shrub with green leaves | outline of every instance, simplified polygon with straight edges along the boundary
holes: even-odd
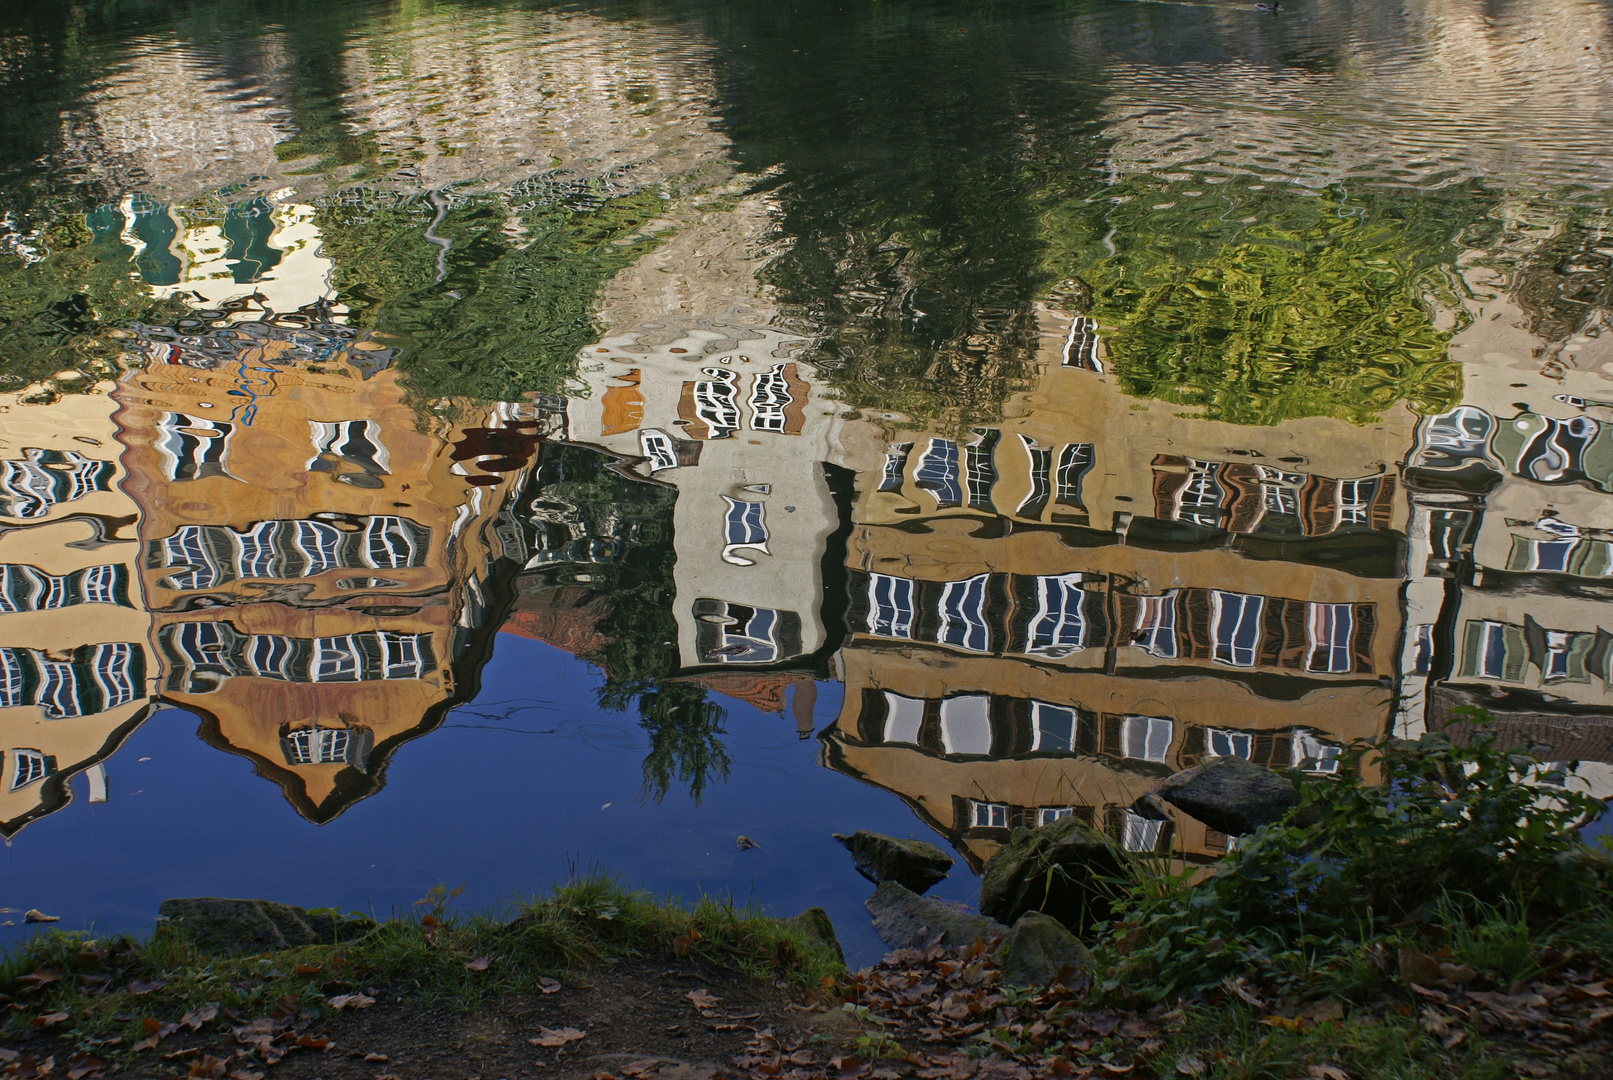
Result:
[[[1415,741],[1384,739],[1352,745],[1336,778],[1302,781],[1302,801],[1284,820],[1262,828],[1217,864],[1211,877],[1193,887],[1184,875],[1176,888],[1135,887],[1105,947],[1122,955],[1119,982],[1132,991],[1160,997],[1213,985],[1229,973],[1313,966],[1325,955],[1337,959],[1369,940],[1447,938],[1463,912],[1476,925],[1504,911],[1537,932],[1607,902],[1613,869],[1605,854],[1583,843],[1576,829],[1606,809],[1601,801],[1562,787],[1541,785],[1539,759],[1498,748],[1494,740],[1477,734],[1468,748],[1432,732]]]

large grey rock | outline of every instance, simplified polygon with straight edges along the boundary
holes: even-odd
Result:
[[[818,944],[831,951],[843,968],[845,964],[844,953],[835,933],[831,920],[823,908],[814,906],[795,916],[781,921],[785,927],[799,932],[809,940]]]
[[[1161,798],[1212,828],[1233,836],[1245,835],[1266,824],[1279,820],[1299,802],[1299,793],[1288,777],[1238,757],[1219,757],[1197,767],[1176,774],[1166,779],[1157,790]]]
[[[1089,980],[1094,962],[1091,953],[1059,922],[1039,912],[1032,911],[1024,913],[1009,931],[995,956],[1005,982],[1012,985],[1031,987],[1044,987],[1054,982],[1073,987]]]
[[[955,947],[968,946],[977,940],[990,941],[1007,932],[1008,927],[996,921],[943,902],[919,896],[897,882],[882,882],[865,905],[873,917],[874,929],[889,948],[922,948],[934,943]]]
[[[274,951],[314,944],[331,944],[356,938],[375,926],[371,920],[358,916],[345,916],[333,912],[313,911],[270,901],[204,897],[164,900],[159,907],[159,918],[171,927],[183,930],[202,952],[214,955]]]
[[[1011,925],[1026,911],[1042,911],[1079,935],[1111,917],[1111,898],[1116,892],[1114,881],[1122,876],[1121,862],[1111,841],[1070,816],[1034,829],[1015,829],[1009,842],[987,862],[982,878],[980,908],[982,914]]]
[[[856,869],[876,885],[885,881],[895,881],[918,895],[946,877],[953,864],[953,859],[936,846],[920,840],[896,838],[860,829],[849,836],[835,834],[834,838],[851,852]]]

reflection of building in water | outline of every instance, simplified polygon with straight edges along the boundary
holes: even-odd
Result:
[[[1001,426],[965,433],[900,433],[865,455],[848,555],[851,637],[844,651],[845,706],[826,740],[830,764],[900,793],[977,865],[1014,826],[1074,813],[1111,828],[1132,849],[1174,848],[1196,858],[1224,850],[1227,840],[1187,817],[1154,822],[1129,806],[1164,776],[1213,756],[1237,755],[1268,765],[1331,772],[1341,743],[1382,733],[1389,720],[1400,628],[1398,572],[1406,515],[1392,463],[1410,437],[1411,419],[1400,410],[1363,429],[1321,418],[1257,430],[1184,417],[1122,397],[1092,363],[1065,357],[1068,321],[1044,316],[1044,370],[1036,387],[1010,404]]]
[[[1602,369],[1611,357],[1606,341],[1584,337],[1541,374],[1537,345],[1521,313],[1504,297],[1487,302],[1452,345],[1464,366],[1466,405],[1422,422],[1407,468],[1413,508],[1406,652],[1407,694],[1400,725],[1410,734],[1432,725],[1466,739],[1463,706],[1483,706],[1496,717],[1496,732],[1508,744],[1530,744],[1546,760],[1581,761],[1580,778],[1599,794],[1613,793],[1613,721],[1608,720],[1613,670],[1613,622],[1607,605],[1613,598],[1613,401]]]
[[[582,372],[591,393],[567,402],[567,438],[616,454],[632,473],[673,489],[677,641],[680,668],[749,671],[769,666],[821,667],[838,641],[825,626],[837,617],[825,608],[825,561],[842,518],[835,494],[845,472],[824,464],[837,458],[840,421],[835,407],[815,387],[813,369],[792,357],[807,342],[769,328],[770,308],[745,286],[759,259],[752,239],[766,227],[765,209],[754,199],[738,208],[696,221],[611,284],[602,313],[613,331],[583,354]]]
[[[399,744],[432,728],[451,702],[470,692],[484,655],[490,613],[506,576],[526,559],[524,534],[499,513],[511,491],[520,488],[541,429],[530,408],[496,407],[463,424],[427,424],[409,404],[383,347],[333,323],[320,305],[274,316],[236,306],[197,314],[212,325],[197,329],[142,328],[132,344],[150,359],[117,387],[129,494],[141,508],[139,579],[154,620],[163,698],[201,714],[207,741],[251,758],[261,773],[276,780],[302,815],[324,822],[379,786],[386,758]]]
[[[73,796],[72,778],[83,774],[90,802],[107,801],[109,788],[104,762],[150,712],[157,670],[148,649],[151,621],[138,599],[137,507],[119,488],[118,442],[111,416],[115,404],[102,387],[96,392],[65,396],[49,404],[26,402],[32,389],[0,396],[5,419],[0,435],[0,723],[0,836],[10,839],[24,825],[67,804]]]

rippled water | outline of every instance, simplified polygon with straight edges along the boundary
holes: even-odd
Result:
[[[975,5],[286,3],[19,4],[0,23],[0,836],[0,904],[108,928],[148,926],[162,897],[213,893],[388,911],[447,881],[477,907],[540,890],[587,862],[657,890],[728,892],[784,912],[824,904],[857,958],[877,948],[859,906],[867,890],[830,834],[864,827],[941,842],[961,863],[938,893],[967,900],[976,870],[1013,827],[1073,812],[1143,848],[1203,863],[1230,842],[1187,816],[1157,822],[1130,808],[1163,775],[1219,754],[1327,775],[1348,740],[1447,727],[1460,705],[1486,705],[1503,737],[1577,766],[1569,782],[1612,793],[1613,355],[1609,343],[1613,35],[1606,3],[1297,2],[1272,16],[1243,3],[1035,2],[1004,11]]]

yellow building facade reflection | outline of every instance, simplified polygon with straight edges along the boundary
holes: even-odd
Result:
[[[900,794],[977,868],[1018,825],[1035,825],[1072,813],[1114,831],[1127,847],[1203,859],[1224,850],[1229,839],[1182,815],[1160,821],[1131,807],[1164,776],[1215,756],[1236,755],[1275,767],[1330,772],[1344,743],[1384,732],[1391,716],[1401,631],[1399,592],[1406,512],[1397,465],[1415,421],[1401,410],[1366,428],[1324,419],[1253,429],[1181,416],[1118,393],[1104,369],[1101,341],[1084,319],[1044,310],[1039,377],[994,426],[963,431],[884,431],[864,445],[848,559],[849,639],[840,659],[847,690],[841,715],[825,736],[829,764]]]

